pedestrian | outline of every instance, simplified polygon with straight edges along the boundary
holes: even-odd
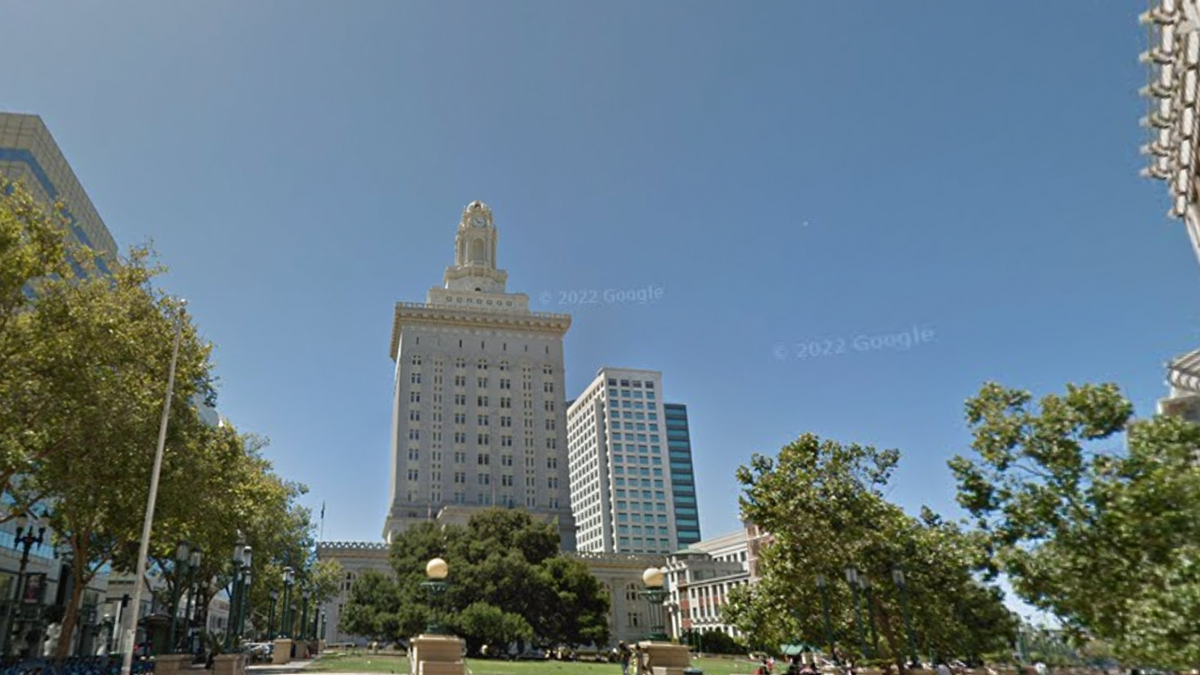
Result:
[[[628,646],[625,642],[621,641],[618,647],[618,653],[622,669],[622,675],[629,675],[629,668],[631,657],[631,652]]]

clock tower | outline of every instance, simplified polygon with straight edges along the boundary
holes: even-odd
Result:
[[[506,292],[507,272],[496,267],[497,231],[490,208],[475,200],[466,206],[456,229],[454,266],[446,268],[443,287],[429,288],[425,303],[398,302],[394,311],[390,356],[395,362],[393,400],[390,504],[382,532],[387,539],[419,522],[464,523],[478,510],[497,506],[524,509],[539,521],[555,524],[563,550],[575,550],[575,527],[571,507],[562,340],[571,323],[570,315],[530,311],[528,294]]]
[[[455,242],[455,266],[447,268],[444,277],[444,287],[448,290],[493,293],[505,293],[507,272],[496,268],[496,257],[498,233],[494,225],[492,210],[481,201],[472,201],[463,211]]]

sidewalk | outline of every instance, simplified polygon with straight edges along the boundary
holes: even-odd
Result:
[[[313,663],[316,659],[310,659],[306,660],[295,660],[287,664],[278,665],[268,664],[255,664],[247,666],[247,672],[259,675],[283,675],[300,672],[305,669]]]

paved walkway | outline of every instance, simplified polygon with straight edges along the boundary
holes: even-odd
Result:
[[[310,666],[315,660],[296,660],[289,663],[280,665],[266,664],[256,664],[248,666],[248,672],[258,675],[283,675],[300,672]]]

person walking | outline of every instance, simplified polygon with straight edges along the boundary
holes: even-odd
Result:
[[[628,646],[625,642],[621,641],[618,647],[618,652],[620,661],[622,668],[622,675],[629,675],[629,669],[631,657],[631,652]]]

